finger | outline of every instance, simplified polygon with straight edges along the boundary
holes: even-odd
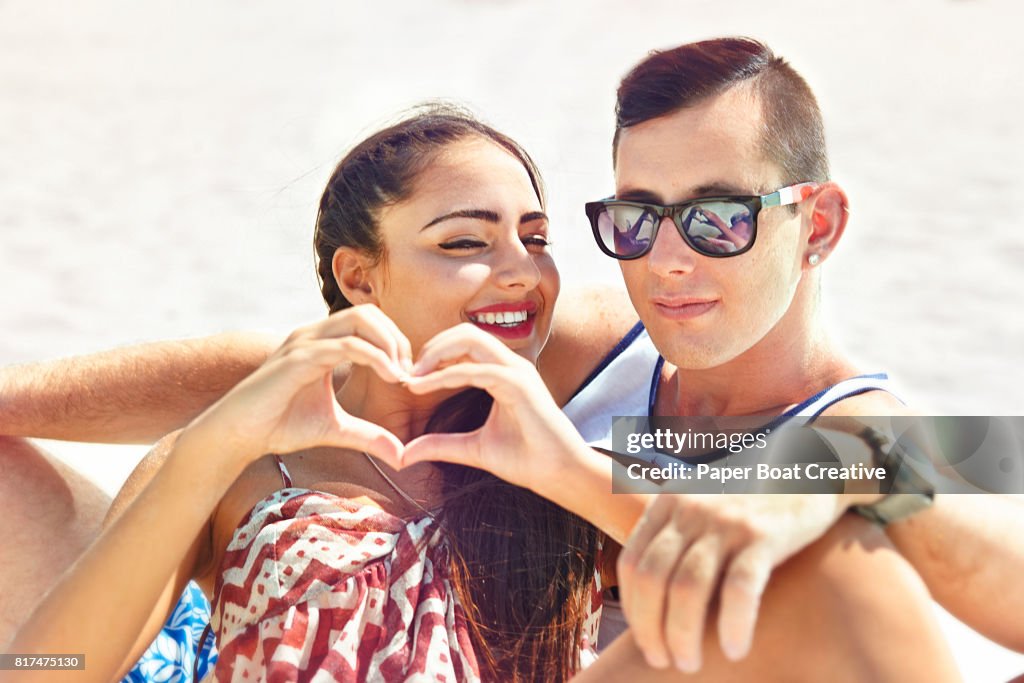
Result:
[[[479,468],[481,461],[479,456],[478,437],[476,432],[468,433],[440,434],[431,433],[420,436],[408,443],[404,448],[401,459],[403,466],[409,466],[423,461],[445,462],[465,465]]]
[[[644,554],[661,530],[671,522],[675,509],[675,501],[669,496],[659,495],[652,498],[623,546],[618,558],[616,570],[620,586],[620,595],[623,611],[631,625],[643,616],[634,608],[633,596],[643,585],[644,577],[638,576],[637,571]],[[649,624],[641,625],[641,630],[660,630],[661,622],[659,618],[656,627]],[[659,663],[663,667],[668,665],[667,654]],[[637,639],[643,653],[647,656],[643,648],[644,640]],[[649,663],[655,664],[648,658]]]
[[[724,549],[721,535],[708,533],[698,538],[688,549],[672,575],[668,589],[667,614],[665,624],[665,635],[672,658],[677,668],[685,672],[694,672],[700,669],[703,639],[709,604],[716,588],[723,560]]]
[[[646,507],[624,544],[618,558],[616,571],[620,580],[631,575],[635,570],[641,556],[654,537],[670,520],[674,512],[671,497],[657,494]],[[627,600],[623,599],[624,606]]]
[[[392,433],[376,424],[341,413],[340,422],[336,430],[332,432],[324,445],[331,446],[365,452],[376,457],[396,469],[401,468],[403,445],[400,440]]]
[[[664,628],[667,605],[667,590],[670,578],[689,541],[674,524],[669,523],[660,530],[645,549],[628,579],[623,579],[620,588],[625,616],[647,661],[652,667],[661,669],[669,666],[671,662],[671,652],[666,641]]]
[[[770,575],[772,564],[770,556],[760,545],[753,545],[739,552],[729,563],[722,582],[718,624],[719,639],[724,654],[731,660],[739,660],[746,656],[751,648],[761,599]]]
[[[514,353],[494,337],[470,324],[461,324],[443,331],[424,344],[412,371],[414,375],[427,374],[442,365],[467,360],[483,363],[497,363],[506,364]]]
[[[305,370],[312,374],[318,374],[331,371],[339,364],[347,360],[371,368],[385,381],[396,383],[401,381],[405,376],[404,370],[397,366],[391,358],[380,348],[358,337],[347,336],[340,338],[327,338],[314,341],[306,341],[292,348],[283,356],[283,360],[301,371]]]
[[[372,305],[362,305],[333,314],[323,321],[305,329],[303,334],[313,338],[326,339],[356,336],[382,349],[389,358],[401,367],[404,359],[411,363],[411,347],[407,338],[392,320],[378,308]]]
[[[408,373],[413,371],[413,346],[406,335],[390,317],[382,310],[375,305],[367,306],[373,314],[380,319],[381,324],[390,330],[398,349],[397,359],[399,367]]]
[[[411,372],[413,361],[413,357],[411,343],[405,334],[392,319],[376,306],[370,306],[371,309],[385,326],[389,328],[397,345],[397,361],[399,365],[406,373]]]
[[[410,392],[419,395],[441,390],[473,387],[485,390],[498,402],[502,404],[516,403],[523,398],[524,388],[520,385],[521,375],[516,373],[510,368],[498,365],[481,363],[459,363],[434,372],[428,375],[407,377],[404,381]]]

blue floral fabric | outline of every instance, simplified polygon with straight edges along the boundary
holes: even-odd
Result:
[[[210,604],[197,584],[191,581],[186,587],[175,608],[155,640],[121,683],[191,683],[201,636],[210,619]],[[217,659],[217,654],[213,634],[209,632],[198,653],[199,663],[198,672],[200,680],[211,670]]]

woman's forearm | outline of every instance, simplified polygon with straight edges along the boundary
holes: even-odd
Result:
[[[216,505],[239,472],[222,458],[213,456],[211,440],[184,432],[161,471],[133,503],[62,577],[7,647],[7,652],[24,654],[81,653],[85,655],[87,680],[111,680],[127,657],[141,653],[131,653],[132,648],[153,640],[181,588],[194,572],[197,554],[196,538],[206,538],[207,523]],[[21,680],[34,680],[27,672]]]
[[[254,333],[226,333],[200,339],[149,343],[60,360],[0,368],[0,434],[54,439],[114,443],[152,443],[165,434],[183,426],[263,363],[274,346],[269,338]]]
[[[1024,613],[1024,586],[1020,579],[1024,566],[1024,501],[994,494],[939,494],[930,508],[887,527],[889,538],[919,573],[935,599],[953,614],[986,636],[1012,649],[1024,652],[1024,630],[1019,617]]]
[[[580,439],[579,444],[568,446],[566,456],[548,473],[543,473],[533,487],[535,492],[592,523],[619,544],[624,543],[650,500],[660,490],[656,484],[642,480],[632,481],[624,475],[625,468],[610,457],[589,448]],[[613,479],[631,488],[628,492],[613,493]]]

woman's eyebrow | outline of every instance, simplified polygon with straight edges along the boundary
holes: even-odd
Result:
[[[480,220],[495,223],[500,221],[499,215],[493,211],[481,209],[465,209],[455,211],[436,217],[421,228],[421,231],[444,221],[456,218],[466,218]]]
[[[499,214],[493,211],[482,209],[465,209],[452,212],[436,217],[425,225],[421,230],[431,227],[446,220],[458,218],[466,218],[496,223],[500,222],[500,218]],[[523,224],[538,220],[548,220],[547,215],[542,212],[529,212],[521,215],[519,224]]]

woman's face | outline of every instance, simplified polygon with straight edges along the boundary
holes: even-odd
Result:
[[[448,145],[418,177],[409,198],[382,211],[378,220],[386,255],[368,274],[379,306],[409,338],[415,355],[424,343],[440,331],[467,321],[499,338],[520,355],[535,361],[550,332],[552,312],[559,288],[559,277],[548,243],[548,222],[524,167],[512,154],[485,138],[473,137]]]

